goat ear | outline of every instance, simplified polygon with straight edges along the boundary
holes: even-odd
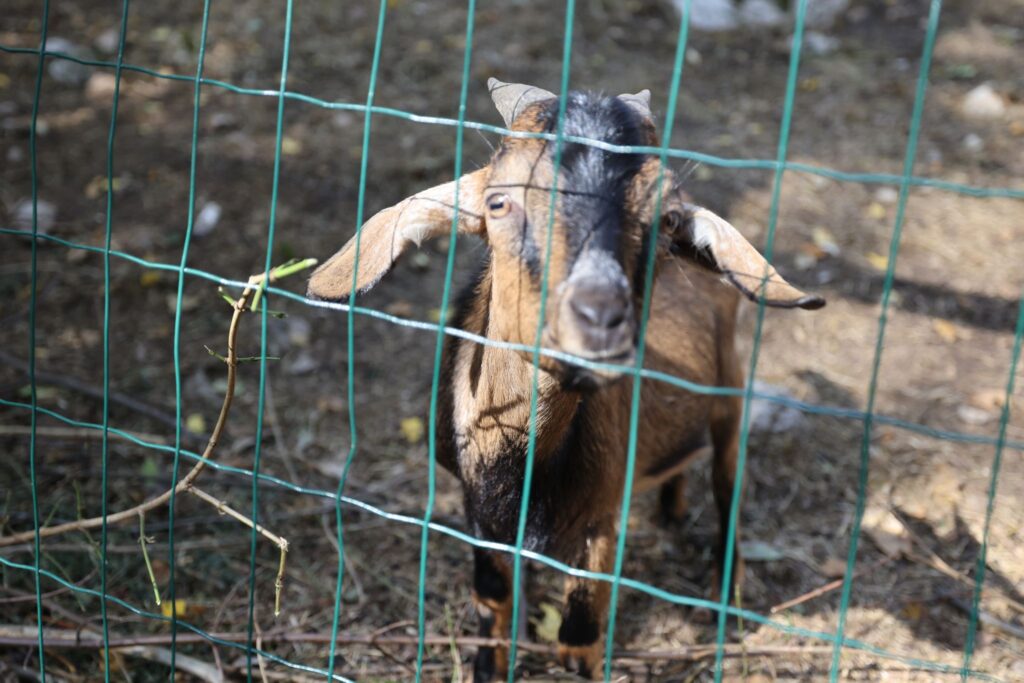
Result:
[[[413,244],[418,246],[427,239],[449,234],[454,216],[456,187],[458,183],[458,205],[457,228],[460,233],[480,233],[483,229],[483,192],[486,188],[489,166],[450,182],[422,191],[375,215],[360,228],[359,239],[358,268],[355,279],[357,292],[364,292],[373,287],[390,269],[399,256]],[[342,249],[314,271],[308,284],[307,297],[338,302],[347,299],[351,294],[356,263],[356,236],[353,236]]]
[[[684,213],[671,212],[665,216],[666,231],[672,241],[672,252],[722,275],[750,300],[756,302],[762,301],[770,307],[817,309],[826,305],[822,297],[807,294],[786,282],[775,269],[741,234],[736,228],[719,216],[704,208],[687,205]]]

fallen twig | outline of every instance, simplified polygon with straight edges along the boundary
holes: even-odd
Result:
[[[693,661],[715,656],[716,645],[693,645],[667,650],[615,650],[613,659],[634,660]],[[833,649],[831,645],[753,646],[738,643],[722,645],[725,657],[740,657],[745,649],[747,656],[800,655],[831,654]],[[83,636],[72,630],[43,629],[45,647],[72,649],[89,649],[103,646],[103,640],[94,636]],[[338,645],[391,646],[413,646],[419,644],[418,636],[377,636],[373,634],[339,634],[335,641]],[[455,636],[439,634],[429,634],[424,637],[425,645],[449,647],[453,644],[460,647],[508,647],[510,640],[472,636]],[[31,646],[39,644],[35,627],[12,626],[0,625],[0,646]],[[262,634],[262,643],[331,643],[330,635],[323,633],[293,633],[272,631]],[[211,639],[244,644],[248,639],[247,632],[215,632],[202,635],[194,633],[178,633],[175,641],[179,644],[207,642]],[[109,638],[109,647],[113,649],[143,645],[162,645],[171,643],[171,633],[155,635],[119,636]],[[517,650],[555,657],[558,649],[553,645],[527,641],[517,641]]]
[[[812,590],[770,608],[769,613],[774,614],[791,608],[842,587],[845,578],[839,578]],[[885,557],[866,568],[858,569],[854,571],[853,576],[855,577],[866,571],[872,571],[888,563],[893,558]]]
[[[0,537],[0,548],[30,541],[37,535],[47,537],[78,530],[85,530],[118,523],[138,516],[140,520],[140,542],[144,557],[146,556],[145,539],[141,526],[145,513],[165,504],[178,494],[187,491],[214,507],[222,514],[226,514],[255,530],[276,544],[280,551],[280,561],[275,583],[275,616],[280,613],[280,603],[288,544],[286,540],[253,522],[213,496],[195,488],[195,481],[212,457],[225,427],[235,393],[238,358],[236,348],[237,333],[242,314],[254,303],[266,284],[314,265],[316,260],[309,259],[299,262],[290,262],[267,273],[250,277],[247,285],[239,297],[232,302],[233,313],[229,325],[227,340],[227,354],[223,359],[228,368],[225,393],[218,419],[201,458],[174,487],[129,509],[112,514],[60,524]],[[159,604],[158,590],[154,581],[154,593]]]
[[[36,369],[35,378],[37,383],[65,388],[101,401],[104,396],[103,389],[64,373],[54,373],[43,370]],[[108,394],[109,402],[123,407],[172,428],[177,427],[175,417],[156,407],[118,391],[110,391]],[[21,371],[25,375],[29,374],[28,363],[0,349],[0,362]],[[202,443],[202,436],[187,431],[182,424],[182,439],[196,445]]]

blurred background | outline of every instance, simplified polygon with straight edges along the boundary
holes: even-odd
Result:
[[[959,667],[962,660],[979,549],[1024,277],[1024,216],[1020,199],[917,185],[910,187],[875,405],[877,414],[970,437],[954,441],[882,420],[871,430],[867,506],[846,634],[893,653]],[[125,63],[121,84],[113,162],[112,247],[144,263],[114,256],[110,265],[110,425],[174,446],[176,274],[151,265],[180,263],[188,215],[194,78],[200,40],[202,2],[134,2],[129,7]],[[354,409],[359,440],[345,494],[387,511],[422,518],[427,494],[426,427],[435,333],[357,314],[353,349],[346,346],[346,314],[272,296],[285,318],[268,321],[268,367],[260,471],[317,491],[334,492],[350,447],[349,411]],[[791,282],[827,297],[830,305],[816,313],[767,312],[757,389],[818,405],[864,411],[879,322],[879,304],[898,204],[898,186],[790,170],[784,175],[774,259]],[[755,402],[742,527],[747,569],[742,606],[801,629],[834,632],[855,508],[863,422]],[[268,242],[285,2],[211,2],[198,136],[191,267],[236,281],[263,270]],[[295,1],[287,89],[284,117],[273,261],[332,255],[355,229],[364,115],[332,105],[365,103],[376,34],[377,4]],[[930,4],[925,0],[812,1],[797,82],[788,160],[850,173],[901,174]],[[975,188],[1024,190],[1024,6],[1019,0],[949,0],[943,6],[914,170],[917,176]],[[38,48],[42,2],[6,0],[0,25],[0,342],[0,535],[31,530],[28,412],[30,239],[32,216],[29,138],[38,56],[17,51]],[[102,248],[107,218],[107,152],[121,3],[82,0],[50,3],[48,50],[106,64],[92,67],[53,57],[45,62],[38,118],[38,229],[47,236]],[[791,42],[793,2],[695,0],[672,146],[722,158],[774,160],[777,152]],[[272,616],[278,550],[263,538],[256,544],[255,622],[265,650],[296,664],[325,669],[330,654],[323,641],[278,642],[280,634],[330,634],[338,569],[333,499],[267,483],[260,485],[259,520],[291,543],[280,617]],[[73,420],[102,423],[103,254],[39,241],[36,352],[39,404]],[[618,93],[650,88],[659,121],[666,109],[680,10],[669,0],[594,0],[575,10],[571,87]],[[464,3],[388,0],[374,104],[426,116],[457,117],[466,34]],[[349,636],[415,636],[420,529],[344,505],[345,572],[339,628]],[[990,529],[981,625],[972,666],[1003,680],[1024,680],[1023,418],[1011,412]],[[248,623],[250,531],[193,498],[177,503],[174,537],[178,615],[203,630],[244,634]],[[488,76],[558,90],[566,16],[558,2],[481,0],[476,12],[466,118],[498,126],[485,86]],[[704,466],[690,480],[690,518],[679,527],[654,524],[655,501],[641,496],[632,508],[624,575],[685,596],[709,596],[716,522]],[[226,369],[204,346],[223,352],[230,311],[209,279],[185,277],[179,359],[185,448],[200,453],[221,406]],[[366,216],[453,175],[456,129],[382,114],[372,116],[366,185]],[[35,454],[41,520],[52,524],[100,514],[102,434],[41,415]],[[695,199],[728,217],[755,245],[765,243],[774,171],[678,161]],[[733,680],[810,680],[829,676],[830,646],[747,621],[729,628],[754,654],[725,661]],[[39,654],[12,634],[35,640],[34,575],[8,563],[33,564],[32,545],[0,547],[0,680],[33,679]],[[699,612],[623,588],[616,639],[624,651],[660,651],[714,641],[716,630]],[[469,546],[433,532],[427,571],[427,630],[438,637],[473,633]],[[448,245],[443,239],[406,258],[362,304],[407,320],[437,321]],[[110,438],[108,509],[124,510],[170,486],[173,454]],[[109,528],[109,593],[158,614],[133,522]],[[220,464],[254,468],[259,364],[241,365],[234,412],[215,458]],[[99,589],[98,530],[45,539],[40,564],[73,585]],[[341,645],[335,671],[358,680],[410,680],[416,645]],[[100,628],[100,601],[44,578],[43,622],[58,631],[94,633]],[[696,656],[674,660],[617,660],[613,672],[629,680],[710,681],[713,660]],[[243,651],[202,641],[177,646],[196,665],[176,680],[234,680],[246,671]],[[942,674],[851,649],[843,655],[840,677],[861,680],[937,680]],[[51,649],[45,663],[51,680],[97,680],[104,664],[100,649]],[[111,651],[112,679],[166,680],[166,643],[141,652]],[[560,604],[560,576],[547,568],[530,573],[531,639],[550,637],[544,605]],[[166,599],[169,571],[167,509],[146,515],[154,577]],[[208,470],[202,487],[246,514],[251,508],[251,477]],[[428,647],[427,679],[456,681],[473,648]],[[168,624],[110,605],[111,635],[168,634]],[[457,482],[440,473],[434,519],[464,529]],[[463,169],[484,166],[499,136],[466,130]],[[483,247],[466,239],[458,245],[457,283],[465,282]],[[524,652],[522,670],[535,679],[556,674],[551,656]],[[243,319],[238,353],[259,355],[259,318]],[[302,671],[264,659],[265,680],[304,680]],[[756,309],[741,313],[742,349],[749,354]],[[346,390],[348,356],[354,356],[354,396]],[[302,293],[301,275],[281,285]]]

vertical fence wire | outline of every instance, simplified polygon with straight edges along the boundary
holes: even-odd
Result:
[[[201,93],[211,0],[204,0],[200,40],[198,48],[196,69],[193,84],[192,129],[191,135],[186,225],[181,254],[177,270],[177,281],[173,328],[172,357],[175,386],[175,436],[170,491],[177,488],[180,471],[182,415],[182,391],[180,347],[185,273],[194,227],[196,196],[199,122],[201,102]],[[168,501],[168,554],[169,564],[168,591],[171,625],[170,669],[172,678],[176,668],[177,646],[177,616],[175,545],[176,495],[172,494]]]
[[[829,675],[836,681],[844,646],[875,650],[844,636],[866,499],[872,427],[881,417],[873,414],[891,294],[910,187],[919,183],[912,175],[942,1],[931,0],[899,191],[896,215],[880,305],[879,322],[861,441],[856,507],[846,566]],[[49,21],[49,0],[44,0],[35,88],[29,134],[32,214],[29,325],[30,427],[29,458],[33,527],[33,567],[41,681],[46,679],[41,576],[57,579],[42,568],[37,461],[37,420],[39,411],[35,362],[38,289],[39,195],[37,132]],[[528,447],[513,559],[513,597],[509,680],[513,680],[521,600],[521,567],[536,445],[541,345],[562,148],[575,2],[567,0],[557,132],[554,138],[554,170],[541,296],[542,303],[533,354]],[[107,500],[109,446],[110,424],[110,265],[114,201],[114,147],[122,71],[134,68],[124,63],[129,1],[123,0],[106,160],[106,215],[103,254],[103,423],[92,427],[102,430],[101,472],[102,522],[100,591],[105,681],[110,677],[107,577]],[[457,237],[459,190],[457,186],[435,349],[431,394],[427,505],[421,521],[416,678],[421,679],[425,649],[425,608],[429,534],[436,490],[436,416],[445,321],[450,297]],[[1009,372],[990,473],[982,541],[979,550],[962,667],[954,671],[964,679],[980,674],[970,669],[975,644],[991,526],[1014,389],[1024,333],[1024,298],[1020,300]],[[604,674],[609,680],[618,598],[625,548],[636,445],[646,326],[649,313],[662,185],[660,178],[645,286],[632,399],[626,476],[611,591]],[[174,331],[175,407],[176,418],[172,488],[176,485],[182,451],[180,336],[184,279],[195,213],[198,129],[210,0],[204,0],[201,37],[193,85],[194,93],[187,224],[179,266]],[[765,310],[763,300],[759,306],[741,421],[739,456],[729,523],[718,617],[715,678],[722,679],[726,620],[739,514],[739,502],[749,437],[749,415]],[[259,395],[253,468],[246,661],[247,675],[251,681],[254,625],[259,470],[267,367],[267,297],[261,310]],[[790,165],[786,162],[807,0],[800,0],[797,8],[764,255],[771,261],[783,174]],[[354,304],[348,308],[348,380],[350,448],[334,500],[338,538],[338,569],[327,678],[347,680],[334,674],[343,580],[344,550],[341,508],[343,487],[357,447],[354,399]],[[267,236],[265,275],[271,268],[280,175],[284,101],[293,95],[286,91],[293,5],[287,0],[277,116],[270,218]],[[381,0],[371,76],[366,100],[357,217],[355,269],[350,303],[354,303],[359,262],[359,237],[364,211],[371,118],[388,0]],[[456,136],[455,179],[461,177],[466,106],[472,49],[475,0],[469,0]],[[659,169],[662,174],[666,163],[685,52],[690,6],[686,1],[681,19]],[[177,619],[174,548],[175,495],[170,497],[168,542],[172,678],[175,670]]]
[[[354,341],[355,305],[358,288],[358,277],[369,155],[372,111],[380,62],[388,0],[380,0],[373,55],[365,105],[355,226],[355,240],[352,282],[346,319],[347,375],[346,385],[350,436],[350,444],[334,499],[335,503],[335,518],[338,553],[338,566],[334,600],[328,668],[328,680],[333,679],[336,660],[336,646],[339,627],[344,575],[344,536],[341,504],[344,488],[358,445],[355,405],[355,345]]]
[[[38,244],[39,232],[38,209],[38,120],[49,24],[49,0],[43,0],[43,9],[40,33],[40,42],[29,135],[30,176],[31,186],[31,226],[32,230],[30,272],[31,276],[29,314],[29,340],[28,359],[31,412],[30,419],[29,466],[33,528],[33,553],[34,585],[39,655],[40,681],[45,683],[46,679],[41,582],[41,542],[38,497],[37,448],[38,397],[36,374],[36,330],[38,295]]]
[[[538,319],[532,356],[532,370],[527,449],[513,560],[512,584],[513,602],[510,623],[510,635],[508,683],[514,683],[522,587],[522,557],[536,452],[539,391],[540,353],[545,322],[545,312],[549,291],[550,264],[552,256],[554,221],[558,196],[558,178],[562,160],[565,114],[567,105],[575,12],[575,0],[567,0],[560,85],[553,156],[553,162],[545,249],[542,257],[544,266],[542,275]]]
[[[436,336],[430,396],[428,450],[428,494],[421,535],[420,561],[417,600],[417,624],[418,636],[416,662],[416,681],[421,680],[425,642],[425,596],[427,573],[429,526],[435,502],[436,492],[436,442],[437,404],[441,379],[442,355],[455,261],[460,205],[460,193],[463,159],[464,126],[470,73],[476,4],[475,0],[469,0],[467,8],[464,55],[458,111],[458,123],[456,134],[454,169],[455,188],[444,282]]]
[[[1007,381],[998,429],[997,443],[991,468],[982,538],[976,561],[975,578],[961,676],[966,681],[970,673],[970,664],[974,651],[982,591],[986,573],[986,560],[989,542],[989,535],[997,492],[998,478],[1001,467],[1014,390],[1017,368],[1020,360],[1022,341],[1024,337],[1024,291],[1022,291]]]
[[[106,598],[108,583],[108,493],[110,369],[110,266],[114,197],[114,147],[116,135],[121,83],[129,9],[129,0],[123,0],[116,61],[114,88],[107,143],[106,166],[106,207],[103,264],[102,376],[102,414],[101,459],[101,552],[100,563],[101,599],[100,603],[103,641],[103,675],[106,682],[110,681],[109,624]]]
[[[870,461],[870,446],[875,403],[890,302],[910,186],[909,179],[912,175],[923,114],[932,55],[937,33],[942,4],[942,0],[931,0],[925,38],[905,152],[903,170],[881,299],[877,336],[869,383],[860,452],[856,507],[849,546],[830,672],[830,682],[835,683],[838,679],[847,616],[851,595],[859,540],[866,502]]]
[[[260,330],[259,379],[257,398],[256,431],[253,464],[253,480],[251,490],[252,503],[250,518],[251,522],[246,664],[247,680],[252,681],[253,635],[255,623],[255,607],[256,555],[259,536],[258,525],[258,476],[260,469],[265,408],[267,371],[267,333],[269,293],[260,298],[261,325]],[[265,281],[269,278],[273,255],[280,181],[285,98],[291,42],[293,11],[293,0],[286,0],[283,42],[276,119],[272,185],[264,269],[263,274]]]
[[[619,589],[624,560],[636,460],[642,380],[639,370],[643,368],[646,348],[646,339],[657,258],[659,233],[662,212],[664,174],[667,163],[667,150],[670,145],[675,119],[679,91],[685,58],[692,0],[685,0],[681,15],[662,140],[662,146],[656,183],[656,201],[648,241],[642,306],[635,364],[636,372],[633,376],[626,467],[620,511],[617,543],[613,568],[613,579],[610,590],[608,620],[605,639],[604,678],[610,680]]]
[[[722,681],[727,617],[726,607],[732,597],[729,590],[735,569],[734,562],[738,543],[737,530],[740,519],[740,505],[750,436],[750,414],[766,309],[766,299],[762,298],[758,302],[754,336],[743,399],[737,460],[724,551],[724,566],[722,571],[717,628],[714,673],[716,683]],[[808,0],[801,0],[797,4],[782,119],[780,129],[764,253],[767,262],[771,264],[777,226],[783,177],[785,170],[798,76]]]

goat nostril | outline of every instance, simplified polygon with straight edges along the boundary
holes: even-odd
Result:
[[[614,329],[620,326],[625,322],[627,311],[627,304],[620,296],[601,293],[580,292],[571,299],[570,305],[577,317],[590,326],[608,329]]]

